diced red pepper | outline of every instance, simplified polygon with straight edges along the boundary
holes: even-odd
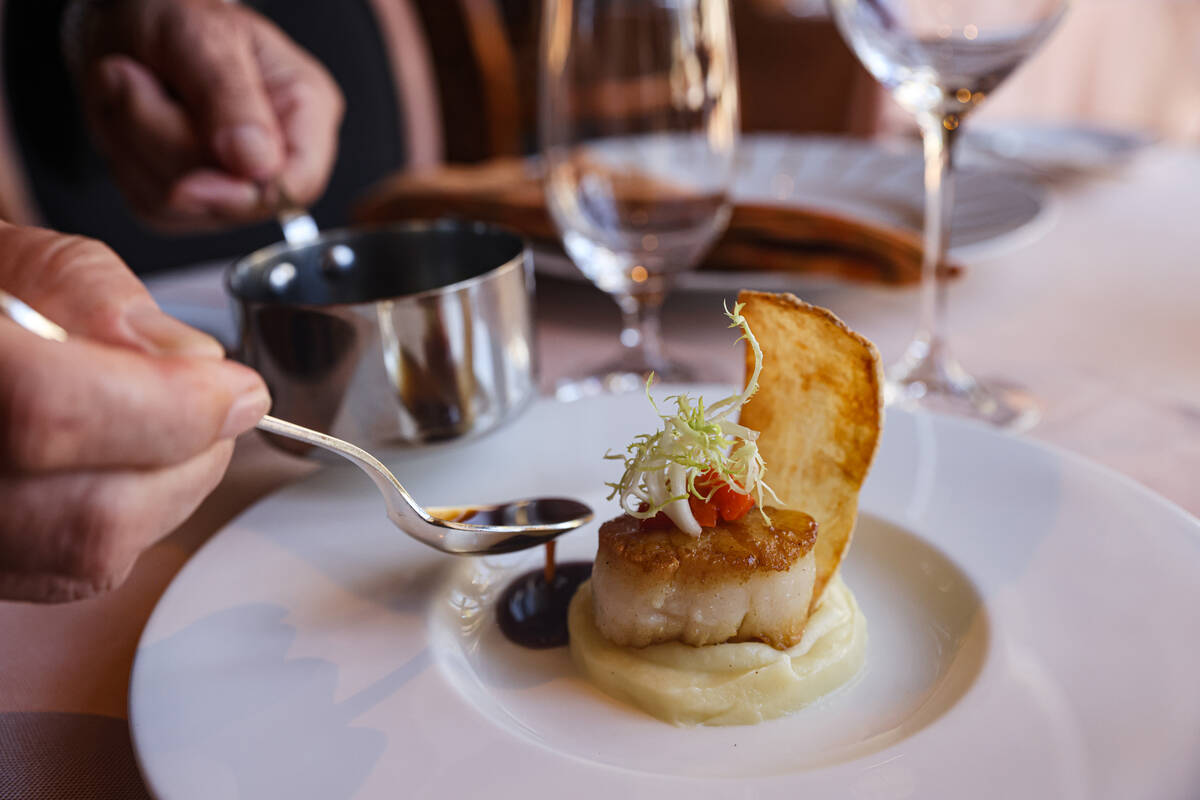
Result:
[[[711,500],[706,501],[693,495],[688,498],[690,508],[693,516],[701,527],[713,527],[717,524],[718,510],[717,506]]]
[[[696,479],[696,486],[703,492],[713,492],[708,502],[715,507],[723,521],[732,521],[738,519],[754,507],[755,501],[752,496],[741,492],[731,487],[725,482],[713,471],[708,471]]]
[[[716,490],[713,499],[717,506],[722,519],[726,521],[732,521],[740,518],[754,507],[755,501],[752,496],[735,491],[731,488],[723,485]]]
[[[702,494],[710,495],[708,500],[689,495],[688,501],[693,516],[701,527],[709,528],[717,526],[718,519],[726,521],[737,520],[751,510],[755,504],[753,496],[738,491],[724,482],[715,471],[708,471],[699,476],[694,484]],[[675,527],[674,522],[664,514],[660,512],[653,517],[641,521],[639,526],[642,531],[667,530]]]

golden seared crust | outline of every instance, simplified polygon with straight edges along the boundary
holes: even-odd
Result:
[[[775,629],[767,631],[761,631],[752,635],[740,635],[730,638],[729,642],[752,642],[757,641],[768,645],[777,650],[787,650],[799,643],[803,637],[803,633],[808,621],[808,614],[800,614],[792,618]]]
[[[747,575],[759,571],[786,571],[811,551],[817,540],[817,526],[812,517],[803,512],[767,507],[770,526],[756,509],[733,522],[721,522],[716,528],[706,528],[699,537],[692,537],[676,529],[641,532],[638,519],[624,515],[604,523],[600,529],[597,559],[637,566],[648,578],[702,582],[708,579],[726,580],[736,575]]]

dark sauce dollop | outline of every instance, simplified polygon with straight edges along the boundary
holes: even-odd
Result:
[[[552,578],[547,582],[545,569],[540,568],[521,575],[510,584],[499,598],[497,612],[500,629],[509,640],[520,646],[535,649],[545,649],[564,646],[568,643],[567,614],[569,604],[577,588],[590,577],[593,564],[589,561],[574,561],[554,565]]]

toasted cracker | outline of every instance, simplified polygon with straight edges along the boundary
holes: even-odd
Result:
[[[812,607],[816,606],[847,552],[856,519],[858,494],[875,454],[883,422],[883,381],[878,352],[871,342],[851,330],[830,311],[805,303],[792,295],[744,291],[739,294],[742,312],[763,350],[763,366],[758,391],[741,410],[740,423],[761,433],[757,442],[766,466],[765,478],[784,506],[811,514],[818,526],[816,549],[817,572]],[[747,376],[754,367],[753,355],[747,347]]]

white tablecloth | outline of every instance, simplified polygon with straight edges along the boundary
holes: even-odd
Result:
[[[1036,242],[970,261],[951,298],[952,339],[963,362],[982,375],[995,374],[1023,382],[1044,402],[1044,418],[1030,436],[1086,456],[1126,474],[1196,514],[1200,513],[1200,187],[1200,152],[1160,147],[1146,152],[1123,173],[1056,192],[1053,222]],[[110,726],[97,725],[94,717],[125,718],[129,672],[139,633],[155,602],[187,557],[237,513],[266,492],[313,469],[313,465],[276,454],[254,436],[241,440],[228,477],[190,521],[143,556],[126,585],[107,596],[67,606],[0,605],[0,773],[15,796],[70,796],[72,768],[108,779],[115,796],[139,796],[127,745],[113,746]],[[618,319],[614,304],[587,285],[545,282],[539,292],[539,337],[545,386],[581,362],[602,360],[614,346]],[[915,292],[849,286],[823,289],[805,298],[829,307],[878,344],[886,360],[896,357],[908,339],[916,312]],[[722,322],[720,294],[675,295],[667,305],[665,326],[669,346],[685,359],[708,359],[727,381],[740,379],[740,366]],[[204,328],[229,331],[218,273],[210,269],[154,280],[154,291],[166,307]]]

